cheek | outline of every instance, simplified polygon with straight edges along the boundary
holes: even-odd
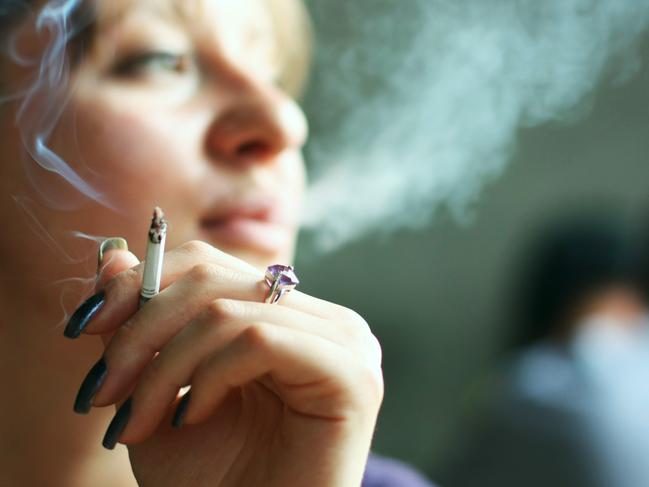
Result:
[[[199,141],[193,139],[195,132],[182,120],[172,120],[168,114],[135,109],[115,108],[113,104],[100,101],[73,102],[60,124],[53,142],[57,144],[56,150],[79,171],[85,172],[98,188],[106,194],[115,207],[129,211],[141,206],[148,212],[152,205],[165,203],[172,206],[191,206],[196,183],[200,180],[203,167],[196,163],[196,155],[190,151],[200,145]]]

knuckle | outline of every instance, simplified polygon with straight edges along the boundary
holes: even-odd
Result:
[[[207,282],[211,281],[219,277],[219,271],[217,267],[211,264],[205,263],[201,263],[192,267],[188,273],[188,277],[194,281],[203,284]]]
[[[358,325],[363,325],[366,327],[368,327],[367,323],[361,315],[357,312],[349,308],[342,306],[338,306],[338,314],[339,318],[350,323]]]
[[[384,397],[384,383],[382,371],[380,367],[364,366],[360,368],[360,376],[357,384],[362,392],[361,397],[375,405],[379,405],[382,401]]]
[[[357,329],[364,330],[371,333],[370,327],[366,320],[357,312],[351,309],[346,309],[348,315],[348,319],[351,324]]]
[[[120,274],[121,277],[125,283],[132,283],[139,284],[139,275],[137,271],[133,268],[131,268],[124,271]]]
[[[151,354],[156,353],[156,347],[148,342],[143,336],[136,324],[135,320],[130,319],[122,324],[113,338],[109,346],[112,348],[119,348],[133,350],[137,350]]]
[[[130,268],[119,273],[107,282],[105,288],[106,292],[110,292],[112,294],[116,294],[121,290],[128,289],[139,286],[139,277],[137,272],[134,268]]]
[[[214,301],[221,310],[223,314],[228,317],[232,317],[239,316],[245,308],[245,304],[231,299],[223,298],[219,298]]]
[[[111,374],[116,375],[115,369],[117,368],[121,369],[127,365],[124,359],[127,355],[123,351],[132,347],[133,340],[130,332],[125,332],[122,326],[115,334],[102,355],[111,368]]]
[[[378,364],[380,366],[382,362],[382,348],[380,342],[376,336],[371,333],[370,332],[368,340],[368,345],[370,349],[371,353],[375,360]]]
[[[364,340],[370,337],[374,338],[370,326],[360,314],[348,308],[344,308],[344,315],[343,321],[347,325],[343,327],[350,338],[357,338]]]
[[[111,348],[127,346],[138,343],[137,333],[133,325],[132,320],[126,320],[118,329],[111,341],[109,345]]]
[[[270,350],[272,345],[272,337],[271,328],[261,323],[251,323],[242,334],[242,338],[243,342],[246,347],[261,350]]]
[[[235,281],[240,280],[240,274],[237,272],[217,264],[209,263],[200,263],[193,266],[187,273],[187,277],[198,284],[204,285],[210,282],[218,282]]]
[[[175,388],[179,389],[183,386],[177,383],[180,381],[175,380],[170,370],[166,366],[164,361],[156,358],[151,361],[144,370],[143,377],[141,381],[142,384],[154,384],[163,385],[168,388]]]
[[[216,299],[211,302],[208,306],[206,310],[209,318],[214,321],[222,321],[232,317],[234,313],[233,312],[233,304],[230,300],[222,299]]]

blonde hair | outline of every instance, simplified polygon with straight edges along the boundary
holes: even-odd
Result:
[[[302,0],[266,0],[275,28],[282,66],[281,67],[280,84],[293,98],[300,98],[304,91],[308,80],[312,58],[313,44],[313,33],[310,18]],[[26,0],[13,3],[10,0],[6,7],[0,7],[0,31],[8,33],[12,25],[29,11],[29,7],[37,7],[48,2],[45,0]],[[79,51],[78,55],[82,55]]]
[[[302,0],[267,0],[276,29],[277,39],[282,65],[280,81],[281,86],[291,95],[296,98],[300,98],[304,91],[308,80],[311,65],[313,49],[313,33],[311,23],[305,6]]]

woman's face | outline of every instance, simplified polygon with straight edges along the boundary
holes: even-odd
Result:
[[[307,135],[306,121],[298,105],[276,84],[282,68],[271,14],[265,0],[106,0],[99,2],[91,45],[71,74],[72,95],[50,141],[50,147],[104,195],[117,212],[97,203],[86,204],[71,217],[60,214],[62,226],[94,235],[120,235],[126,237],[132,249],[142,256],[150,214],[155,205],[162,207],[170,223],[168,238],[170,247],[192,239],[201,239],[259,266],[291,261],[295,242],[305,178],[301,150]],[[55,211],[50,218],[60,218]]]

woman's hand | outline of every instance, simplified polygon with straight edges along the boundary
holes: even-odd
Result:
[[[145,486],[349,486],[360,485],[383,392],[380,346],[363,319],[349,309],[294,291],[285,295],[278,304],[263,304],[268,289],[259,270],[202,242],[190,242],[165,254],[161,293],[137,310],[143,268],[132,253],[116,249],[106,254],[97,287],[105,291],[105,304],[84,332],[101,335],[107,344],[103,357],[108,371],[94,399],[95,407],[126,402],[106,439],[127,443],[134,472],[139,484]],[[184,425],[178,430],[170,424],[180,400],[179,389],[191,384],[191,400],[183,401]]]

